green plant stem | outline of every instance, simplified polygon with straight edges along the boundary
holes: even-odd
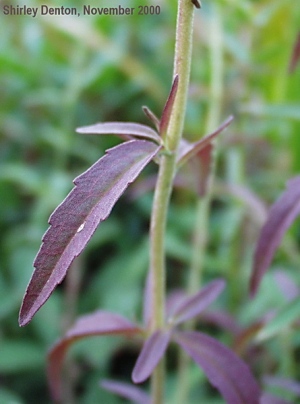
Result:
[[[220,13],[216,4],[212,4],[214,13],[210,25],[210,65],[211,69],[210,88],[210,95],[208,109],[208,115],[205,127],[205,133],[211,132],[218,124],[220,120],[221,102],[223,90],[222,79],[223,81],[222,44],[222,30],[221,26]],[[216,167],[217,149],[217,144],[215,144],[212,159],[212,165],[208,181],[207,191],[204,197],[198,200],[196,208],[196,223],[194,235],[194,241],[193,252],[190,275],[190,281],[188,287],[190,293],[194,293],[200,288],[202,275],[204,257],[208,238],[208,218],[210,213],[210,209],[212,194],[212,190]]]
[[[201,286],[204,259],[208,238],[208,227],[211,202],[213,181],[215,176],[216,158],[216,150],[214,150],[211,171],[209,176],[207,190],[205,196],[197,200],[196,208],[196,215],[193,239],[193,248],[190,271],[187,288],[188,293],[192,294],[197,292]],[[221,26],[220,13],[216,4],[211,5],[214,11],[210,26],[210,46],[209,50],[211,74],[210,79],[210,95],[208,107],[208,114],[204,133],[209,133],[218,125],[220,118],[221,102],[223,90],[222,79],[223,74],[222,51],[222,31]],[[179,355],[179,382],[174,402],[180,404],[184,402],[188,402],[189,384],[189,369],[191,361],[181,349]],[[185,325],[189,329],[194,328],[194,320]]]
[[[162,154],[154,197],[150,229],[150,247],[151,305],[151,316],[150,333],[163,327],[165,320],[165,285],[166,275],[165,252],[164,240],[165,236],[167,215],[169,203],[176,167],[176,154],[183,130],[186,107],[188,89],[190,77],[190,72],[192,49],[192,40],[194,7],[190,0],[179,0],[178,6],[174,68],[174,76],[179,75],[179,81],[177,93],[170,120],[165,141],[166,145],[166,153]],[[164,361],[161,361],[155,370],[152,377],[152,403],[157,404],[162,404],[164,401]]]

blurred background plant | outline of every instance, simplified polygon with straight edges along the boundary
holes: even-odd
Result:
[[[20,330],[17,323],[18,312],[25,288],[33,270],[32,265],[50,214],[72,188],[72,180],[100,157],[105,150],[119,142],[112,137],[100,138],[75,134],[75,128],[99,121],[133,121],[149,124],[140,107],[146,104],[155,112],[160,112],[170,88],[177,2],[157,0],[142,3],[161,6],[160,15],[58,17],[1,16],[0,57],[0,112],[1,116],[0,149],[0,403],[51,402],[45,376],[45,357],[48,349],[73,321],[75,316],[101,308],[120,313],[133,320],[141,318],[142,294],[148,262],[148,228],[152,198],[152,192],[145,192],[135,199],[145,184],[142,180],[156,171],[154,165],[144,172],[139,181],[118,203],[109,219],[101,225],[81,258],[75,262],[66,279],[27,327]],[[191,86],[185,129],[186,137],[194,141],[232,112],[235,116],[234,124],[220,138],[207,241],[201,276],[203,283],[220,276],[228,280],[228,289],[216,308],[230,314],[240,326],[248,330],[237,339],[227,330],[201,322],[199,326],[246,356],[251,341],[251,365],[257,377],[271,391],[277,391],[279,383],[267,383],[265,375],[299,380],[300,374],[296,364],[299,357],[300,334],[294,319],[263,339],[252,339],[253,324],[273,310],[280,310],[300,282],[299,263],[299,223],[295,223],[288,232],[255,299],[250,301],[247,294],[254,244],[269,205],[277,199],[288,179],[300,172],[300,66],[289,73],[289,64],[300,27],[300,8],[295,1],[215,0],[210,2],[203,0],[202,10],[196,12]],[[118,403],[122,401],[99,387],[100,378],[128,379],[138,352],[134,346],[116,338],[96,338],[74,345],[68,376],[70,387],[76,378],[76,403]],[[178,188],[174,193],[170,210],[167,240],[169,290],[186,285],[192,254],[197,197],[190,189]],[[222,402],[196,369],[191,367],[189,375],[190,394],[189,402]],[[177,353],[170,351],[167,391],[169,399],[177,383]],[[277,393],[286,399],[295,400],[296,392],[281,390]],[[127,0],[126,7],[139,7],[141,1]],[[214,71],[218,68],[219,86],[217,92]],[[27,0],[26,5],[36,7],[42,3]],[[123,3],[111,0],[109,7]],[[91,0],[90,5],[99,7],[99,2]],[[77,1],[78,8],[87,2]],[[290,285],[282,291],[284,281]],[[52,6],[62,6],[58,0]],[[75,6],[71,1],[63,6]],[[216,55],[216,42],[220,46]]]

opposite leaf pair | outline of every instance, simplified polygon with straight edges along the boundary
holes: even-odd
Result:
[[[219,295],[225,287],[225,281],[216,279],[193,296],[179,298],[172,301],[166,314],[167,320],[165,328],[154,332],[146,340],[132,373],[132,380],[136,383],[141,383],[149,377],[163,356],[170,342],[174,342],[181,346],[192,359],[203,369],[209,380],[221,393],[227,402],[233,404],[258,404],[261,392],[247,365],[233,352],[215,339],[197,331],[180,331],[177,326],[201,314]],[[103,311],[99,311],[92,314],[81,317],[67,333],[52,349],[49,354],[48,376],[53,396],[59,401],[62,386],[60,377],[63,360],[69,346],[79,339],[97,335],[123,335],[129,337],[147,335],[147,330],[131,322],[118,314]],[[137,402],[144,403],[148,402],[147,396],[142,392],[138,393],[135,389],[123,386],[126,392],[130,391],[141,399]],[[107,386],[112,388],[112,383]]]

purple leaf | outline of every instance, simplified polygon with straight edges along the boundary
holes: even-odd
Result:
[[[166,311],[166,317],[169,318],[173,317],[174,313],[176,312],[178,307],[188,298],[188,296],[185,290],[181,289],[176,289],[174,290],[173,290],[167,295],[165,311]]]
[[[293,404],[289,401],[287,401],[281,398],[280,398],[268,393],[263,393],[261,397],[260,404]]]
[[[300,32],[299,32],[295,43],[292,55],[290,62],[289,69],[289,73],[293,73],[296,68],[298,63],[299,63],[300,57]]]
[[[164,107],[160,122],[160,128],[159,132],[162,137],[166,134],[168,127],[175,99],[177,92],[179,80],[179,76],[177,74],[174,78],[171,90],[170,91],[168,98]]]
[[[211,384],[218,389],[228,404],[259,404],[260,390],[256,381],[250,371],[248,367],[236,354],[216,340],[204,334],[197,332],[178,332],[174,337],[176,342],[182,347],[203,370],[208,378]]]
[[[138,358],[132,373],[132,379],[134,383],[140,383],[146,380],[150,376],[164,354],[166,350],[170,340],[171,334],[171,330],[158,330],[148,338],[144,344],[141,352]]]
[[[97,312],[84,316],[78,319],[75,324],[66,334],[61,340],[56,343],[50,351],[48,357],[48,366],[47,373],[50,386],[53,396],[56,400],[60,399],[62,388],[61,371],[64,358],[69,346],[78,340],[88,337],[94,336],[111,334],[115,335],[120,334],[128,336],[142,333],[142,331],[139,327],[120,315],[104,311],[97,311]]]
[[[202,313],[201,318],[201,323],[205,322],[221,328],[230,332],[233,334],[237,334],[241,332],[241,328],[237,323],[233,316],[232,316],[228,313],[224,311],[218,311],[204,310],[206,311]]]
[[[189,320],[198,315],[212,303],[219,295],[223,290],[225,286],[225,281],[221,279],[211,282],[197,293],[182,300],[174,312],[172,316],[169,320],[172,324],[177,325],[185,321]]]
[[[151,402],[150,396],[138,387],[130,385],[131,384],[125,383],[117,382],[109,380],[104,380],[99,384],[105,389],[122,397],[127,399],[134,403],[139,404],[150,404]]]
[[[300,212],[300,175],[288,181],[287,188],[278,200],[274,203],[269,212],[267,220],[261,231],[256,247],[254,258],[254,264],[251,277],[250,290],[252,297],[256,293],[262,278],[264,274],[270,265],[276,250],[280,243],[285,232],[293,222]]]
[[[210,134],[207,135],[198,141],[194,143],[187,142],[184,138],[181,142],[179,148],[178,157],[177,161],[180,166],[190,159],[198,154],[202,150],[210,144],[216,136],[226,128],[233,120],[233,116],[229,116],[220,126],[220,127]]]
[[[86,134],[114,134],[126,140],[131,139],[135,137],[139,137],[152,140],[160,144],[161,140],[160,136],[150,127],[145,125],[135,123],[127,122],[106,122],[102,123],[98,123],[96,124],[78,128],[76,130],[77,133]]]
[[[298,397],[300,397],[300,383],[292,379],[279,377],[273,376],[265,376],[263,379],[264,383],[270,386],[279,387],[294,394]]]
[[[289,275],[287,271],[278,269],[274,273],[274,277],[277,284],[282,293],[287,301],[291,301],[294,299],[298,296],[299,296],[300,292],[299,288],[295,282]]]
[[[155,156],[159,149],[154,143],[142,140],[134,140],[122,144],[107,151],[107,154],[74,181],[75,187],[67,197],[52,214],[49,221],[50,226],[43,238],[43,243],[34,262],[35,270],[26,291],[20,313],[19,322],[21,326],[26,325],[39,308],[44,304],[54,289],[64,278],[68,269],[75,257],[79,255],[93,234],[100,222],[106,219],[110,213],[112,208],[130,183],[134,180],[150,160]]]

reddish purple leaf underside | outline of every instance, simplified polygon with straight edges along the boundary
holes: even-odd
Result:
[[[34,262],[35,269],[26,291],[20,313],[19,322],[21,326],[26,325],[37,311],[46,301],[55,288],[63,279],[74,258],[80,254],[98,226],[100,222],[106,219],[110,213],[112,208],[128,186],[138,175],[147,164],[156,154],[160,147],[152,142],[141,140],[133,140],[119,145],[107,151],[105,155],[84,173],[74,180],[75,187],[53,213],[49,220],[50,227],[43,237],[41,247]]]
[[[85,316],[78,319],[75,324],[66,334],[62,339],[55,344],[49,353],[48,358],[48,378],[52,394],[55,399],[59,400],[62,390],[62,385],[61,374],[64,358],[69,346],[78,340],[88,337],[106,335],[110,334],[114,335],[121,334],[127,336],[135,335],[143,332],[139,327],[120,315],[104,311],[99,311]]]
[[[282,239],[283,235],[300,213],[300,175],[288,181],[287,188],[278,200],[274,203],[269,212],[267,220],[261,231],[256,247],[254,257],[254,263],[252,273],[250,289],[252,297],[256,293],[262,278],[269,266],[273,258],[274,254]]]
[[[200,332],[179,332],[175,334],[174,339],[199,366],[203,369],[211,384],[215,386],[221,393],[228,404],[259,404],[260,390],[257,383],[251,373],[248,367],[236,354],[216,340]]]
[[[102,388],[103,388],[109,391],[129,400],[133,403],[138,404],[150,404],[151,402],[150,396],[138,387],[134,386],[131,385],[127,383],[119,382],[108,380],[103,380],[100,384]]]

